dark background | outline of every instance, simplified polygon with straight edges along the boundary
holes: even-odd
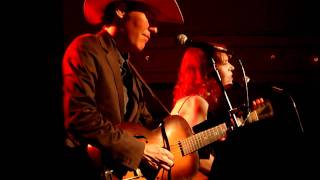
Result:
[[[176,44],[175,38],[178,33],[186,33],[190,38],[207,42],[216,42],[225,43],[233,53],[243,61],[247,75],[255,81],[270,86],[281,87],[292,96],[296,103],[304,129],[303,137],[299,141],[298,147],[289,144],[290,148],[282,148],[288,144],[281,145],[282,138],[274,144],[268,142],[265,146],[261,146],[258,150],[274,148],[279,149],[281,153],[277,154],[273,151],[258,164],[254,165],[258,161],[247,161],[251,168],[271,161],[271,166],[263,165],[264,171],[258,172],[274,174],[272,167],[283,168],[290,167],[293,171],[284,171],[283,175],[305,177],[316,174],[311,164],[316,163],[318,142],[317,135],[319,120],[319,100],[320,64],[318,59],[320,55],[320,29],[318,23],[319,13],[315,2],[310,1],[286,0],[246,0],[242,1],[228,0],[223,1],[209,0],[193,1],[178,1],[185,19],[185,25],[165,24],[159,24],[159,33],[151,41],[142,54],[134,56],[136,67],[164,104],[170,109],[172,97],[171,92],[176,79],[177,71],[183,49]],[[10,143],[18,144],[19,148],[13,148],[21,155],[20,142],[29,142],[21,156],[13,159],[22,164],[18,166],[27,169],[24,175],[31,174],[35,178],[41,175],[39,179],[55,177],[59,173],[60,165],[64,163],[60,155],[62,151],[62,141],[64,134],[61,101],[61,62],[64,50],[73,38],[80,34],[88,32],[93,33],[100,29],[86,23],[82,14],[82,6],[83,0],[51,1],[50,2],[21,5],[22,13],[17,20],[10,20],[9,23],[18,22],[14,32],[14,37],[27,37],[23,42],[24,50],[21,54],[11,53],[18,56],[22,63],[17,67],[24,73],[11,81],[12,87],[21,82],[28,82],[22,87],[27,91],[21,92],[21,86],[17,87],[13,95],[28,97],[17,107],[24,107],[21,113],[14,112],[9,115],[17,117],[23,126],[18,137],[19,143],[16,143],[17,138]],[[286,154],[285,159],[289,162],[278,164],[276,159]],[[36,167],[29,169],[29,163],[36,159],[41,161],[35,161]],[[263,126],[248,132],[264,132]],[[252,141],[243,140],[244,144],[249,142],[260,143],[259,139]],[[24,61],[29,53],[33,56],[28,61]],[[23,120],[30,114],[30,121]],[[264,155],[269,152],[265,150],[260,154]],[[277,158],[267,161],[273,155]],[[21,26],[22,22],[26,22],[27,26]],[[145,60],[145,56],[149,56],[149,61]],[[11,98],[8,102],[13,102],[17,103]],[[268,138],[263,136],[262,142]],[[24,64],[31,65],[29,69]],[[235,161],[239,165],[246,165]],[[32,134],[30,138],[25,135]],[[14,43],[10,46],[16,47]],[[257,157],[257,152],[253,157]],[[17,165],[12,166],[17,169]]]

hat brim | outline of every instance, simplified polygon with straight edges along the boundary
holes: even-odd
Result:
[[[155,12],[155,20],[159,21],[160,22],[165,22],[182,24],[184,23],[184,19],[180,9],[176,1],[177,0],[130,0],[133,2],[139,2],[144,3],[152,8]],[[95,25],[101,24],[103,20],[104,12],[105,9],[110,3],[115,2],[119,2],[122,0],[85,0],[84,3],[83,9],[85,18],[90,24]]]

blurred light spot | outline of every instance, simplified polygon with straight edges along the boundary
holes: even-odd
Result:
[[[145,56],[145,60],[148,62],[150,60],[150,56],[146,55],[148,56]]]
[[[273,53],[270,57],[271,60],[275,60],[276,59],[276,55],[274,54]]]
[[[318,64],[319,64],[319,56],[314,55],[310,57],[312,58],[309,60],[311,60],[311,64],[315,64],[313,65]]]

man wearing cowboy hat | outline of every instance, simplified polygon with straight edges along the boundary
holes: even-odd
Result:
[[[157,27],[152,24],[152,20],[164,22],[183,23],[183,18],[180,10],[175,0],[84,0],[84,14],[87,21],[93,25],[101,25],[102,29],[99,33],[82,35],[74,39],[65,52],[62,65],[63,79],[63,98],[65,125],[67,137],[65,141],[66,147],[66,156],[68,160],[66,164],[66,174],[69,174],[71,179],[100,179],[111,178],[104,173],[111,172],[120,178],[129,170],[136,170],[141,163],[146,164],[154,169],[164,168],[168,170],[173,166],[174,162],[172,153],[156,144],[146,144],[138,140],[119,127],[120,123],[127,122],[137,123],[149,128],[157,127],[159,122],[155,121],[147,109],[143,98],[142,81],[133,73],[131,64],[127,65],[130,53],[142,51],[153,33],[157,33]],[[96,166],[96,162],[103,164],[103,166]],[[98,159],[91,158],[99,155]]]

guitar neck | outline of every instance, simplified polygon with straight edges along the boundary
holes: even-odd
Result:
[[[196,134],[189,137],[180,141],[179,144],[180,148],[181,146],[183,156],[184,156],[193,152],[207,145],[212,143],[225,136],[227,132],[227,127],[226,123],[222,123],[222,124]]]
[[[225,136],[227,132],[228,129],[226,123],[222,123],[222,124],[198,133],[191,136],[178,142],[179,145],[182,151],[183,156],[187,155],[207,145],[212,143]],[[258,109],[251,112],[250,113],[246,121],[246,123],[250,123],[258,121],[260,119],[262,119],[273,116],[273,111],[270,103],[268,102],[264,105],[266,106],[261,107]],[[241,122],[242,127],[244,124],[244,122]]]

